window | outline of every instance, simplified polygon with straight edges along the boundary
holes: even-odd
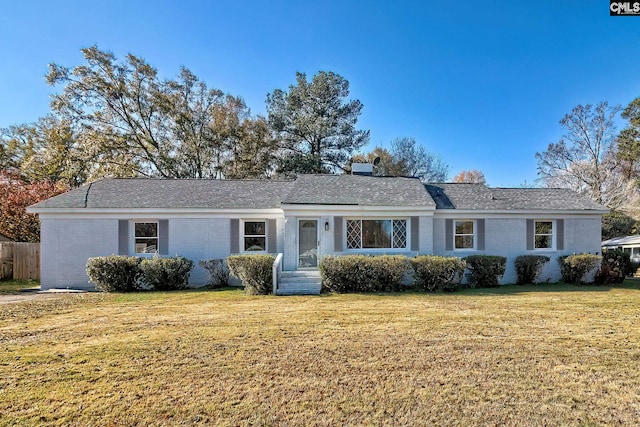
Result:
[[[553,249],[553,221],[535,221],[534,226],[534,249]]]
[[[474,232],[475,228],[475,222],[472,220],[466,220],[462,221],[455,221],[454,234],[454,249],[475,249],[475,236]]]
[[[400,220],[384,219],[367,220],[353,219],[346,220],[347,249],[389,249],[396,248],[407,249],[407,221],[404,219]]]
[[[243,232],[244,230],[243,239],[243,251],[248,252],[266,252],[266,221],[244,221]]]
[[[158,222],[136,222],[134,225],[134,249],[136,254],[155,253],[158,251]]]

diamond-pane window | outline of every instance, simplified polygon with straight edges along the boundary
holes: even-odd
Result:
[[[347,220],[347,249],[354,249],[361,248],[361,220]]]
[[[407,235],[407,231],[406,220],[393,220],[393,248],[406,248]]]
[[[364,220],[358,219],[348,219],[346,222],[346,243],[347,249],[388,249],[395,248],[402,249],[407,248],[407,221],[403,219],[394,220],[388,219],[368,219]]]

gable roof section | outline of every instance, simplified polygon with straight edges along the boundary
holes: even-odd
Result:
[[[430,208],[435,208],[436,204],[425,190],[423,185],[418,179],[412,178],[388,177],[378,177],[355,175],[299,175],[294,183],[290,192],[283,200],[283,204],[328,205],[390,206],[412,206]]]
[[[425,187],[436,202],[437,209],[480,210],[559,210],[566,211],[570,210],[607,211],[607,208],[584,197],[569,189],[555,188],[490,188],[483,184],[453,183],[426,184]]]
[[[284,195],[290,191],[293,181],[273,180],[241,180],[137,179],[103,179],[49,199],[32,206],[36,209],[63,208],[156,208],[171,209],[176,208],[245,209],[261,209],[278,208]]]

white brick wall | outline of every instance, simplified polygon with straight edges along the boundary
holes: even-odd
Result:
[[[169,219],[169,256],[175,256],[179,255],[193,260],[194,266],[190,278],[190,285],[204,285],[207,280],[206,271],[198,265],[200,260],[219,258],[225,258],[230,255],[230,220],[226,218],[210,219],[178,218],[180,219]]]
[[[93,289],[93,285],[89,284],[86,272],[86,265],[88,258],[98,256],[106,256],[118,253],[118,221],[114,219],[49,219],[41,217],[41,288],[45,290],[55,288]]]
[[[92,288],[85,273],[86,260],[91,257],[118,254],[118,219],[69,219],[47,218],[44,214],[41,218],[41,284],[43,289],[58,288]],[[565,237],[563,251],[535,252],[526,250],[526,218],[485,218],[485,254],[508,256],[507,269],[502,283],[513,283],[516,279],[514,261],[518,255],[530,253],[543,254],[553,258],[543,269],[541,280],[557,281],[560,277],[557,256],[585,252],[596,253],[600,251],[600,215],[567,218],[564,225]],[[198,266],[200,259],[225,258],[230,254],[230,220],[226,218],[170,218],[169,223],[169,256],[181,255],[193,260],[195,265],[190,281],[191,285],[203,285],[206,281],[206,271]],[[462,257],[476,252],[445,251],[445,219],[441,217],[424,217],[419,218],[420,230],[420,253]],[[284,252],[283,266],[286,271],[297,268],[297,218],[293,216],[277,219],[277,252]],[[321,215],[319,219],[320,255],[333,254],[334,225],[332,215]],[[324,231],[324,222],[330,222],[330,231]]]
[[[515,283],[516,277],[514,262],[517,256],[527,254],[547,255],[551,258],[550,262],[546,263],[538,280],[554,282],[560,280],[560,269],[557,260],[559,256],[585,252],[596,253],[600,251],[601,220],[599,216],[586,216],[582,218],[568,218],[564,220],[564,251],[531,251],[526,249],[526,218],[485,218],[485,251],[447,251],[445,243],[445,218],[434,218],[434,253],[437,255],[462,257],[473,254],[499,255],[507,257],[507,267],[501,283]]]

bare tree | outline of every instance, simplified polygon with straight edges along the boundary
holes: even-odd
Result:
[[[570,188],[612,209],[618,208],[628,200],[630,187],[621,175],[621,168],[615,154],[615,144],[616,131],[614,120],[620,110],[620,106],[610,107],[607,102],[601,102],[595,106],[589,104],[577,106],[559,122],[567,132],[557,143],[549,144],[547,151],[536,153],[539,178],[545,186]]]
[[[427,150],[424,145],[418,144],[414,138],[405,137],[396,139],[391,142],[391,153],[394,160],[400,167],[403,172],[403,175],[418,178],[424,182],[445,182],[449,173],[449,165],[441,159],[439,155],[433,153]]]

